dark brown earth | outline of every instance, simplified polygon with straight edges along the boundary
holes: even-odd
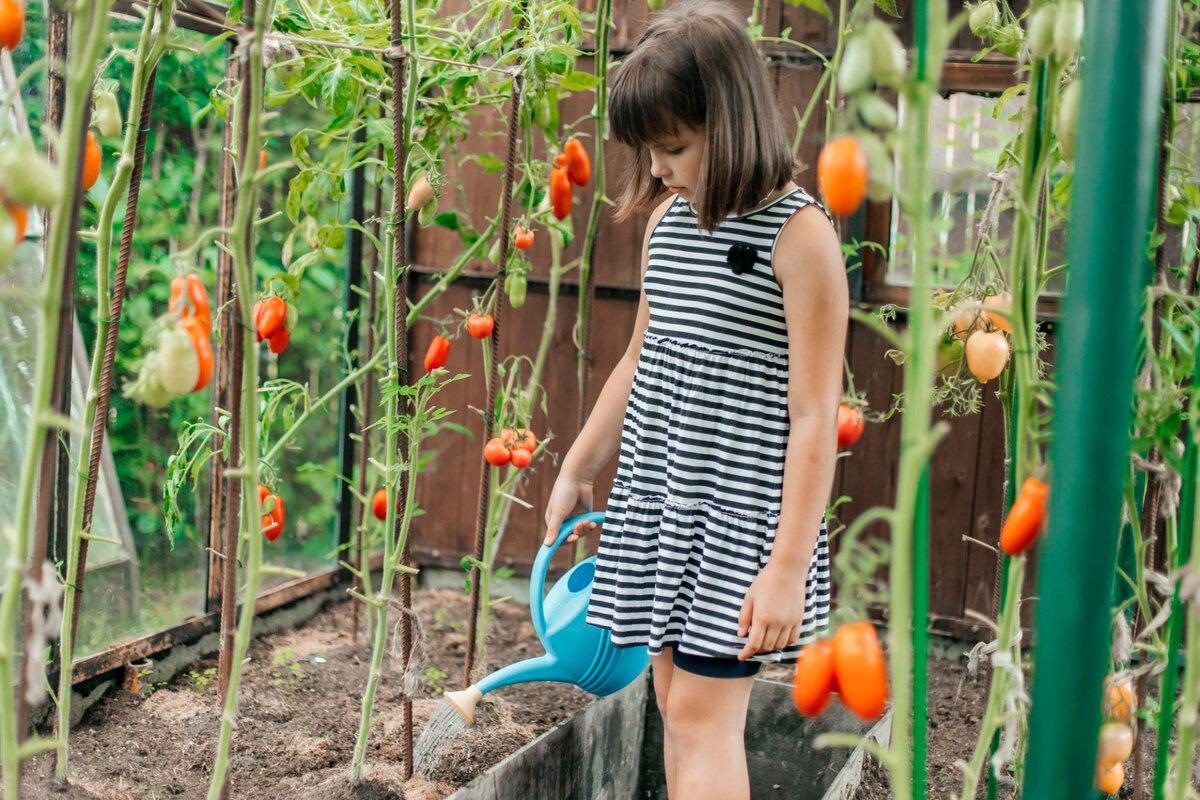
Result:
[[[570,685],[557,683],[518,684],[491,693],[478,705],[475,724],[454,743],[429,779],[419,775],[405,782],[398,664],[388,659],[377,696],[363,784],[351,787],[348,777],[371,654],[369,643],[352,641],[350,602],[332,604],[297,629],[253,640],[241,687],[239,717],[231,749],[233,798],[260,800],[288,797],[303,800],[429,800],[442,799],[591,701],[590,695]],[[200,660],[165,685],[143,684],[143,695],[115,689],[89,710],[71,735],[70,790],[60,790],[52,784],[53,761],[46,755],[27,762],[21,797],[102,800],[145,798],[188,800],[207,797],[220,719],[214,657]],[[413,699],[414,739],[438,703],[442,688],[461,689],[469,598],[450,589],[414,591],[414,605],[426,629],[427,666],[443,674],[424,672],[427,698]],[[475,677],[512,662],[543,653],[524,605],[507,601],[493,608],[486,658],[488,668]]]

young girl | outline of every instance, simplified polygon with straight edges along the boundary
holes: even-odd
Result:
[[[795,663],[801,646],[828,623],[830,578],[825,515],[836,459],[836,423],[849,304],[848,288],[837,235],[825,210],[791,179],[796,167],[764,64],[733,8],[715,0],[684,0],[657,14],[618,70],[610,94],[612,131],[633,150],[632,171],[616,212],[618,222],[653,201],[664,187],[671,193],[650,215],[643,252],[643,290],[630,346],[607,381],[583,430],[562,463],[545,512],[547,545],[552,543],[563,520],[592,508],[594,478],[620,446],[617,475],[605,511],[587,622],[610,630],[614,645],[649,647],[657,703],[664,720],[666,777],[671,800],[750,798],[743,735],[752,678],[764,662]],[[580,523],[567,542],[595,525]]]

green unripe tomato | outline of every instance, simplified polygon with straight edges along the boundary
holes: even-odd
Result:
[[[513,308],[519,308],[525,303],[527,288],[527,280],[524,272],[514,272],[507,273],[505,281],[505,291]]]
[[[999,12],[995,4],[990,0],[985,1],[971,8],[968,18],[968,23],[972,33],[979,37],[983,37],[990,34],[999,21]]]
[[[862,95],[858,99],[858,111],[864,122],[872,128],[890,130],[895,128],[898,120],[896,110],[891,104],[874,94],[867,93]]]
[[[438,207],[438,199],[435,195],[429,202],[422,206],[418,213],[418,222],[420,226],[426,227],[432,224],[437,215]]]
[[[103,136],[112,137],[120,135],[122,124],[121,112],[115,95],[110,92],[99,92],[95,94],[94,105],[94,121],[97,128]]]
[[[659,11],[663,9],[665,5],[665,0],[647,0],[647,5],[651,11]]]
[[[1054,52],[1057,58],[1067,62],[1073,57],[1078,48],[1082,37],[1084,24],[1084,8],[1083,3],[1076,0],[1070,0],[1059,7],[1054,32]]]
[[[859,35],[850,38],[843,52],[837,75],[839,88],[843,93],[852,94],[867,89],[870,85],[872,67],[871,44],[866,37]]]
[[[1057,7],[1052,5],[1043,5],[1036,10],[1030,19],[1027,36],[1027,41],[1032,58],[1041,59],[1047,58],[1054,51],[1055,27],[1057,15]]]
[[[905,50],[899,39],[888,25],[878,19],[874,19],[868,24],[866,33],[871,43],[872,74],[877,83],[891,87],[897,87],[903,82],[907,65],[907,58]]]
[[[1081,81],[1077,78],[1069,84],[1064,92],[1055,131],[1059,144],[1059,148],[1064,160],[1069,162],[1074,160],[1078,135],[1078,120],[1081,102]]]
[[[859,133],[854,136],[861,148],[868,164],[868,179],[867,196],[873,202],[881,202],[890,199],[894,192],[894,165],[886,147],[878,137],[870,133]]]
[[[21,137],[7,139],[0,143],[0,188],[9,201],[20,206],[46,208],[53,207],[61,197],[61,175],[59,169],[40,154],[29,139]]]
[[[997,50],[1010,57],[1015,58],[1019,55],[1024,38],[1024,32],[1020,25],[1014,22],[1000,28],[997,32],[995,38],[995,45]]]
[[[548,93],[543,93],[539,98],[535,106],[534,113],[534,123],[544,130],[549,129],[553,120],[553,116],[550,99]]]

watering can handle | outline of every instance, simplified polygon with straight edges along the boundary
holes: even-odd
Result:
[[[604,517],[604,511],[594,511],[584,513],[563,522],[553,546],[542,545],[539,549],[531,572],[530,587],[530,601],[532,622],[539,637],[544,639],[546,627],[543,605],[544,585],[549,562],[554,553],[570,534],[578,522],[585,519],[600,524]]]

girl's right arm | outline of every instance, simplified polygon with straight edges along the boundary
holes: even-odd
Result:
[[[593,485],[595,477],[619,449],[624,418],[640,354],[643,336],[649,322],[649,309],[643,287],[633,333],[626,351],[608,378],[586,423],[565,457],[548,501],[545,516],[546,528],[545,545],[552,545],[564,519],[593,509]],[[642,251],[641,273],[643,282],[647,265],[650,235],[674,198],[672,194],[653,211],[647,224]],[[590,523],[581,523],[566,541],[570,543],[595,525]]]

